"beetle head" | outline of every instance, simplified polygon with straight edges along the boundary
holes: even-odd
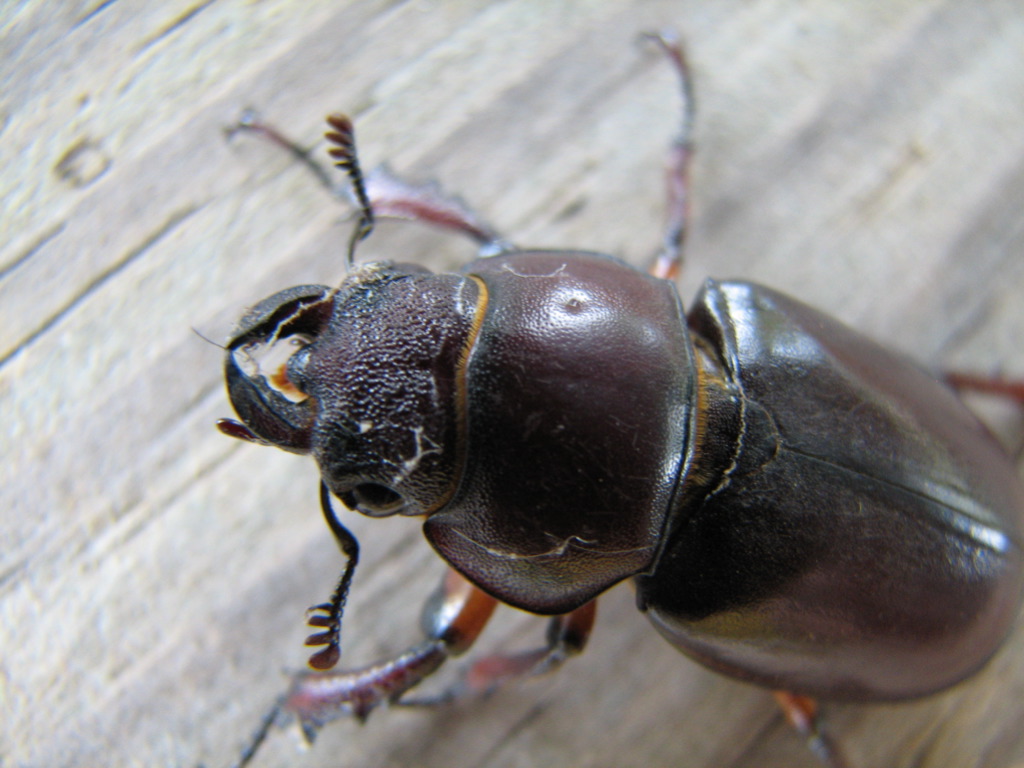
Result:
[[[241,321],[227,344],[226,377],[231,401],[242,422],[221,424],[223,432],[299,453],[312,453],[317,460],[326,486],[350,507],[369,515],[420,514],[439,508],[452,496],[458,474],[462,388],[460,370],[476,322],[477,287],[471,278],[455,275],[435,275],[417,266],[374,263],[355,269],[336,290],[321,286],[300,286],[283,291],[257,304]]]

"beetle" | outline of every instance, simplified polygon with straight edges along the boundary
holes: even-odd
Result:
[[[609,255],[577,251],[519,249],[464,205],[432,186],[409,185],[382,169],[362,175],[350,119],[331,115],[330,154],[348,176],[359,219],[348,245],[347,273],[340,286],[300,285],[264,299],[243,316],[226,344],[227,391],[239,419],[218,422],[226,435],[313,456],[321,469],[321,508],[348,561],[332,599],[310,610],[313,672],[302,672],[266,716],[239,761],[247,764],[274,725],[295,716],[309,740],[326,721],[347,712],[361,719],[382,703],[431,703],[488,692],[508,679],[547,671],[584,648],[598,595],[622,580],[634,580],[638,607],[673,647],[718,672],[775,690],[787,715],[827,766],[845,765],[841,751],[823,729],[814,700],[889,701],[927,696],[971,676],[996,652],[1016,616],[1024,587],[1024,492],[1010,459],[949,388],[921,368],[815,309],[769,288],[743,281],[708,281],[686,311],[675,288],[686,231],[694,101],[683,50],[669,35],[650,35],[678,71],[683,99],[683,127],[669,155],[669,221],[663,247],[648,275]],[[358,544],[334,512],[332,497],[366,516],[420,515],[426,538],[452,569],[423,613],[426,640],[397,656],[357,670],[327,672],[339,659],[342,614],[358,558]],[[392,261],[353,265],[355,246],[372,231],[376,215],[410,218],[461,232],[480,244],[480,256],[452,275]],[[546,642],[534,652],[476,660],[452,688],[431,699],[415,700],[408,691],[474,642],[498,602],[552,618]],[[296,150],[273,129],[250,117],[242,124]]]

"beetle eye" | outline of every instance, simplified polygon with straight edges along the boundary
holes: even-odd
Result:
[[[284,397],[292,402],[299,403],[307,399],[307,394],[299,389],[289,374],[289,362],[297,353],[306,348],[313,342],[312,338],[305,334],[293,334],[281,339],[276,339],[268,343],[257,341],[239,347],[234,354],[240,368],[250,377],[263,376],[268,384]]]
[[[404,501],[401,495],[387,487],[376,483],[363,483],[353,488],[350,492],[343,494],[341,498],[347,506],[371,517],[381,517],[397,514],[404,506]]]

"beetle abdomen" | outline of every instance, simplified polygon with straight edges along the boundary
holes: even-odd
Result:
[[[640,579],[640,598],[660,632],[684,651],[715,669],[765,685],[833,698],[894,699],[923,695],[958,682],[986,661],[1007,632],[1020,603],[1022,578],[1021,529],[1024,495],[1013,468],[997,444],[951,392],[913,364],[811,308],[768,289],[750,284],[708,282],[690,314],[690,326],[720,354],[726,379],[738,389],[741,429],[736,436],[738,457],[708,497],[681,512],[653,576]]]

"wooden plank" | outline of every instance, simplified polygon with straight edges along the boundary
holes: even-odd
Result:
[[[643,2],[170,2],[25,4],[0,9],[0,196],[0,396],[6,424],[0,502],[3,521],[0,750],[4,765],[226,765],[284,683],[281,668],[303,665],[303,608],[326,598],[342,564],[317,511],[315,470],[307,460],[229,441],[211,429],[214,418],[230,414],[221,385],[221,351],[190,330],[221,340],[243,307],[289,284],[337,281],[348,231],[338,207],[288,157],[251,138],[223,141],[222,129],[250,104],[312,147],[327,111],[343,109],[355,116],[367,166],[386,159],[407,177],[441,179],[522,244],[602,250],[642,263],[654,250],[661,230],[661,159],[677,115],[676,91],[667,65],[632,42],[641,29],[676,27],[688,38],[700,98],[694,227],[681,291],[689,298],[705,275],[753,278],[801,297],[932,365],[1022,374],[1024,199],[1024,7],[1010,0],[970,5],[951,0]],[[481,703],[434,712],[394,711],[326,727],[313,751],[298,757],[291,738],[274,734],[258,765],[433,766],[813,766],[765,693],[718,677],[686,661],[653,633],[622,586],[603,599],[592,647],[555,677],[517,685]],[[1024,635],[1017,631],[986,671],[949,693],[919,703],[887,707],[832,706],[832,723],[856,765],[1005,766],[1024,764]],[[365,549],[346,629],[345,657],[355,664],[393,652],[417,637],[418,605],[442,570],[414,521],[350,520]],[[472,254],[467,245],[406,225],[386,225],[360,253],[451,267]],[[483,649],[528,647],[540,637],[541,621],[505,610],[483,640]],[[1019,439],[1020,414],[997,403],[989,412],[1011,439]]]

